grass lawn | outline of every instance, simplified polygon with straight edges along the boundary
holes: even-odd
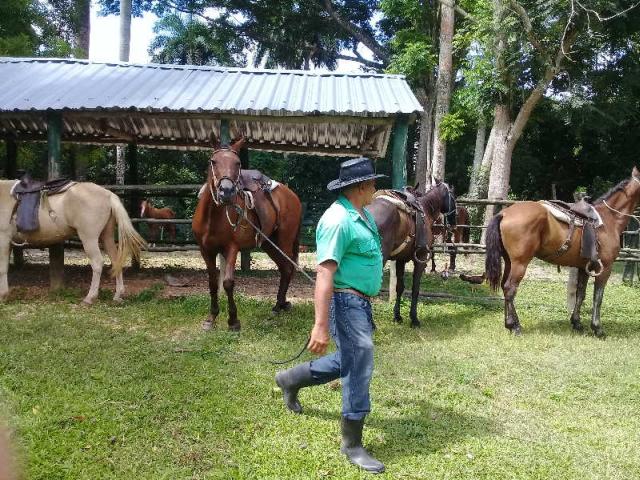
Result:
[[[264,360],[289,356],[299,349],[312,322],[312,303],[297,303],[291,312],[273,318],[270,303],[240,296],[239,311],[244,330],[238,335],[227,332],[225,302],[218,329],[204,334],[199,328],[209,304],[205,295],[171,299],[158,299],[158,289],[149,289],[119,305],[110,304],[106,290],[95,307],[78,307],[83,291],[67,291],[44,302],[14,302],[0,306],[0,413],[11,425],[28,479],[92,479],[271,478],[276,479],[367,478],[339,454],[339,385],[302,390],[301,399],[306,411],[301,417],[286,412],[272,378],[277,369]],[[391,306],[382,300],[375,304],[376,334],[376,370],[372,387],[373,407],[364,441],[388,469],[380,478],[407,479],[640,479],[640,341],[638,289],[618,284],[609,286],[604,296],[603,325],[608,335],[605,341],[571,332],[564,306],[565,288],[560,281],[528,279],[524,282],[517,299],[524,335],[515,339],[502,327],[502,303],[422,301],[419,308],[422,329],[408,328],[408,304],[404,306],[405,324],[393,325]],[[436,275],[424,279],[425,289],[470,296],[470,286],[452,277],[446,284]],[[592,287],[582,317],[588,332]],[[473,294],[488,295],[485,285]]]

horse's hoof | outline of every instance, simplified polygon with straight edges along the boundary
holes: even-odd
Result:
[[[404,323],[403,322],[403,318],[400,316],[395,316],[394,318],[394,322],[400,324]]]
[[[597,338],[601,339],[605,339],[606,338],[606,334],[603,329],[596,329],[595,331],[594,329],[594,334]]]
[[[215,322],[211,320],[205,320],[202,324],[202,330],[205,331],[209,331],[213,329],[215,325]]]
[[[580,323],[572,323],[572,327],[574,331],[578,332],[582,332],[584,329],[583,325]]]
[[[520,326],[518,325],[512,329],[512,334],[513,332],[514,336],[519,337],[522,335],[522,331]]]
[[[118,296],[113,298],[113,302],[120,304],[121,304],[125,301],[124,300],[122,297]]]
[[[421,326],[421,322],[417,320],[412,320],[410,326],[412,328],[419,328]]]
[[[241,330],[241,326],[240,322],[236,322],[238,323],[230,323],[228,326],[228,330],[234,332],[238,332]]]
[[[283,304],[277,304],[272,308],[272,312],[274,313],[278,313],[284,311],[290,311],[292,307],[291,303],[288,301]]]
[[[92,306],[94,301],[93,300],[89,300],[85,298],[85,300],[84,298],[80,304],[80,305],[85,307]]]

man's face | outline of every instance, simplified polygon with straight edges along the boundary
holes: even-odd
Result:
[[[375,180],[369,180],[360,184],[360,188],[361,194],[365,204],[369,204],[371,201],[376,190],[375,185]]]

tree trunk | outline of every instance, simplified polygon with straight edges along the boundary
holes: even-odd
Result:
[[[469,188],[468,191],[468,197],[473,198],[478,198],[479,186],[479,178],[481,174],[481,168],[485,150],[486,128],[486,121],[483,116],[478,121],[475,147],[473,163],[471,171]]]
[[[76,6],[77,10],[78,18],[76,46],[81,52],[80,54],[80,58],[89,58],[90,44],[90,38],[91,0],[77,0]]]
[[[130,52],[131,19],[131,10],[132,0],[120,0],[120,39],[119,60],[125,62],[129,62]]]
[[[131,15],[131,0],[120,0],[120,37],[119,60],[123,62],[128,62],[130,54]],[[125,181],[126,162],[125,155],[125,150],[124,146],[116,146],[116,184],[123,185]]]
[[[438,74],[436,88],[435,124],[433,138],[433,177],[443,180],[445,173],[446,151],[446,143],[441,137],[441,132],[440,127],[443,117],[447,115],[449,111],[452,86],[452,73],[453,69],[452,50],[452,41],[454,30],[454,24],[455,18],[453,1],[452,4],[444,3],[441,4],[441,12],[439,58]]]

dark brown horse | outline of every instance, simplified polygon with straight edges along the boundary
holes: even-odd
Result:
[[[570,320],[574,329],[578,331],[583,329],[580,318],[580,309],[584,300],[588,276],[586,268],[590,260],[581,257],[580,252],[582,228],[575,228],[569,248],[563,254],[561,248],[568,236],[569,230],[567,225],[557,220],[540,202],[519,202],[507,208],[495,216],[489,224],[487,233],[486,274],[491,287],[496,290],[501,282],[505,300],[505,327],[514,333],[520,335],[521,327],[514,305],[514,299],[519,285],[532,258],[536,257],[553,264],[579,268],[575,304]],[[600,321],[600,310],[605,286],[609,278],[613,264],[620,250],[620,236],[626,228],[632,213],[640,201],[640,172],[634,167],[631,178],[623,181],[593,203],[604,224],[596,230],[599,247],[599,256],[603,268],[595,278],[591,327],[596,336],[603,337],[604,333]],[[501,274],[501,257],[505,260],[505,272]]]
[[[443,243],[469,243],[470,239],[469,214],[468,210],[463,206],[456,206],[456,212],[455,219],[453,224],[447,223],[444,215],[440,216],[432,228],[434,237],[441,235],[443,239]],[[448,270],[455,271],[456,267],[457,247],[448,247],[450,259],[449,258]],[[431,272],[436,272],[435,251],[434,251],[431,258],[432,266]]]
[[[382,239],[383,260],[396,260],[396,299],[394,307],[394,321],[400,324],[403,320],[400,313],[400,302],[405,288],[404,277],[406,263],[412,261],[414,265],[410,314],[411,326],[416,327],[421,326],[417,316],[417,303],[420,285],[420,280],[425,268],[428,258],[420,258],[416,257],[415,232],[415,223],[408,213],[383,197],[376,197],[367,208],[373,215]],[[442,213],[447,214],[455,210],[455,200],[447,184],[443,182],[438,182],[427,193],[423,194],[418,193],[416,188],[406,189],[416,196],[426,215],[425,223],[427,232],[427,246],[430,251],[433,244],[433,236],[431,226],[436,218]],[[447,219],[452,220],[449,214]]]
[[[192,223],[193,232],[207,267],[211,302],[209,315],[202,327],[207,330],[213,327],[219,312],[218,297],[218,271],[216,267],[216,256],[221,253],[226,259],[223,286],[227,294],[229,315],[228,324],[230,330],[240,330],[240,323],[237,317],[237,309],[233,297],[235,265],[239,250],[256,247],[263,240],[246,220],[244,214],[255,225],[259,225],[266,235],[288,256],[297,262],[298,254],[298,239],[301,220],[301,204],[296,194],[284,185],[279,185],[269,194],[254,186],[253,179],[264,177],[257,170],[242,171],[238,153],[245,143],[242,139],[228,147],[218,148],[213,153],[209,163],[207,182],[198,202]],[[280,281],[275,308],[275,312],[290,308],[286,295],[295,268],[269,242],[263,241],[262,248],[276,264],[280,273]],[[260,208],[260,217],[256,212]]]
[[[155,208],[149,200],[147,198],[141,202],[140,218],[161,219],[175,219],[175,212],[169,207]],[[167,231],[166,238],[174,242],[176,238],[176,224],[168,224],[148,223],[149,233],[149,241],[157,241],[162,236],[161,232]]]

